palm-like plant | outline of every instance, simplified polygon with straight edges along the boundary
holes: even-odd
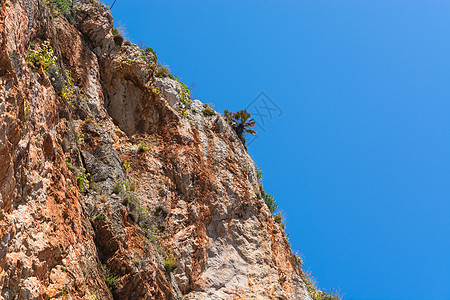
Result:
[[[240,139],[245,145],[245,140],[244,133],[248,133],[254,135],[256,134],[256,130],[252,129],[255,125],[255,120],[251,118],[251,114],[246,110],[240,110],[236,112],[231,112],[225,109],[224,116],[227,121],[232,127]]]

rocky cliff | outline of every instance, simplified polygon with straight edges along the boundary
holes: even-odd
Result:
[[[1,0],[0,23],[0,299],[310,299],[299,259],[291,251],[282,227],[276,223],[262,198],[254,164],[234,131],[220,114],[202,114],[205,107],[199,100],[191,101],[188,89],[172,76],[164,76],[153,52],[121,40],[113,30],[113,21],[109,9],[95,0],[78,0],[65,7],[66,1],[21,0]]]

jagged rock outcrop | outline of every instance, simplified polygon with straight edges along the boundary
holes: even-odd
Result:
[[[113,23],[110,11],[97,1],[85,0],[75,1],[68,14],[60,11],[44,0],[1,1],[0,21],[0,299],[309,299],[299,261],[290,249],[283,230],[273,219],[261,196],[254,164],[238,137],[220,114],[206,116],[201,113],[202,102],[188,100],[183,86],[173,78],[157,78],[158,65],[155,55],[132,44],[116,45],[112,32]],[[33,51],[56,59],[47,65],[32,56]],[[42,53],[46,40],[54,52]]]

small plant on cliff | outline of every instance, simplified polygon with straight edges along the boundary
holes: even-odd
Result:
[[[55,63],[57,59],[54,55],[53,49],[49,42],[45,41],[42,45],[36,45],[32,44],[30,49],[27,54],[27,59],[26,59],[28,66],[33,68],[38,69],[42,67],[44,71],[48,72],[48,68]]]
[[[186,85],[176,78],[174,79],[179,82],[183,90],[179,95],[180,102],[187,106],[190,106],[192,103],[191,94],[189,89]]]
[[[90,174],[85,172],[87,171],[82,167],[81,167],[78,175],[76,175],[77,183],[81,193],[85,193],[89,188],[89,180]]]
[[[126,159],[123,164],[125,171],[127,175],[131,172],[132,172],[133,169],[132,169],[130,160],[128,159]]]
[[[171,253],[168,253],[163,256],[164,260],[164,267],[167,272],[170,273],[174,271],[178,263],[178,261],[176,257]]]
[[[73,166],[72,163],[69,162],[69,158],[66,158],[66,165],[69,170],[72,170]]]
[[[251,118],[251,114],[246,110],[240,110],[236,112],[231,112],[225,109],[224,116],[226,120],[231,126],[238,136],[241,141],[242,141],[245,146],[246,141],[243,133],[248,133],[252,135],[256,135],[256,131],[251,128],[255,127],[255,120]]]
[[[278,206],[273,196],[265,191],[263,187],[263,183],[262,179],[263,177],[263,173],[262,169],[255,166],[256,170],[257,180],[258,178],[258,183],[261,195],[269,209],[269,210],[272,214],[277,210]],[[279,216],[281,219],[281,214]]]
[[[24,109],[24,122],[27,122],[29,120],[30,116],[31,109],[30,108],[30,104],[27,103]]]
[[[67,18],[71,17],[71,16],[73,12],[73,1],[71,0],[53,0],[51,3],[53,4],[58,12]]]
[[[187,113],[185,109],[181,109],[177,112],[179,113],[185,117],[187,117]]]
[[[149,47],[146,47],[142,50],[145,52],[149,52],[153,54],[156,59],[157,59],[157,55],[155,50],[154,49]]]
[[[272,214],[277,210],[278,206],[274,199],[273,195],[270,194],[265,192],[263,188],[261,191],[261,193],[263,198],[265,202],[269,209],[269,210]]]
[[[84,138],[83,134],[76,131],[75,132],[76,140],[77,144],[84,144]]]
[[[67,287],[65,286],[63,286],[61,290],[61,294],[62,296],[67,295],[68,295]]]
[[[66,101],[73,96],[75,92],[74,85],[74,80],[71,75],[70,72],[71,71],[66,70],[66,80],[67,80],[66,84],[63,89],[61,93],[62,98]]]
[[[147,152],[151,147],[151,145],[150,147],[146,141],[142,141],[138,146],[138,152],[143,153]]]
[[[137,44],[140,49],[145,53],[152,53],[155,59],[157,60],[157,56],[156,52],[153,48],[149,47],[140,41]]]
[[[216,115],[216,112],[208,105],[207,105],[203,108],[202,112],[204,116],[211,116]]]
[[[119,278],[119,276],[114,273],[104,264],[102,264],[102,270],[105,276],[105,280],[108,287],[111,291],[116,289],[117,287],[117,282]]]
[[[124,41],[124,38],[122,34],[122,29],[121,29],[118,27],[112,29],[113,38],[116,45],[121,46]]]
[[[276,213],[273,217],[276,223],[280,224],[281,225],[283,221],[283,219],[281,213],[282,212],[277,212],[279,213]]]
[[[317,288],[315,279],[312,277],[310,273],[306,273],[304,270],[302,273],[302,279],[306,285],[307,290],[309,295],[312,300],[341,300],[341,297],[336,293],[332,291],[329,293],[322,291]]]
[[[156,76],[162,78],[168,77],[174,80],[177,80],[175,76],[171,74],[170,70],[168,66],[164,66],[160,64],[158,65],[158,69],[156,75]]]
[[[273,215],[274,221],[280,225],[284,230],[285,228],[284,219],[282,213],[283,212],[277,212],[277,213]]]

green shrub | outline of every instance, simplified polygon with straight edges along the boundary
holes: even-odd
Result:
[[[183,83],[180,80],[176,78],[175,79],[181,86],[183,90],[179,95],[180,102],[188,106],[192,104],[191,94],[189,88]]]
[[[126,180],[124,183],[125,189],[128,191],[135,191],[136,189],[135,183],[131,180]]]
[[[69,162],[69,158],[66,158],[66,165],[69,170],[72,170],[73,165]]]
[[[206,116],[211,116],[216,115],[216,113],[209,105],[205,105],[207,106],[202,110],[203,115]]]
[[[160,217],[166,218],[168,214],[168,212],[163,206],[159,205],[160,206],[156,206],[154,210],[154,214],[157,216],[162,216]]]
[[[138,152],[143,153],[148,151],[150,147],[148,145],[145,141],[142,141],[138,146]]]
[[[79,173],[76,177],[77,183],[81,193],[85,193],[89,188],[89,181],[88,179],[90,175],[90,174],[85,172],[87,171],[82,167],[81,166]]]
[[[111,291],[116,289],[117,287],[117,282],[119,278],[119,276],[114,273],[104,264],[102,264],[102,270],[105,276],[105,280],[108,287]]]
[[[127,191],[128,192],[123,193],[122,198],[122,204],[129,207],[131,212],[133,213],[134,210],[140,206],[139,198],[135,192],[131,192]]]
[[[53,4],[54,4],[58,12],[66,17],[68,17],[72,14],[73,8],[73,1],[69,0],[53,0],[52,3]]]
[[[162,78],[168,77],[174,80],[177,80],[175,76],[171,74],[170,70],[168,66],[164,66],[160,64],[158,65],[158,69],[156,75],[156,76]]]
[[[267,193],[264,192],[263,195],[264,202],[265,202],[269,209],[269,210],[272,214],[277,210],[278,206],[275,201],[273,196],[271,194]]]
[[[176,257],[173,254],[169,253],[163,256],[164,260],[164,267],[167,272],[170,273],[174,271],[178,263],[178,261]]]
[[[191,95],[185,92],[181,92],[179,95],[180,102],[187,106],[191,105],[192,104],[192,100],[190,96]]]
[[[126,174],[129,174],[133,170],[131,166],[131,163],[129,159],[126,159],[123,163],[123,164]]]
[[[256,173],[258,181],[259,188],[260,190],[261,196],[268,207],[272,215],[276,210],[277,210],[278,206],[274,198],[271,194],[265,192],[263,185],[262,179],[263,177],[263,173],[262,169],[258,168],[255,166]],[[280,216],[281,218],[281,213]]]
[[[136,187],[133,181],[131,180],[129,180],[123,181],[120,180],[116,182],[113,187],[113,193],[118,194],[122,194],[129,191],[134,192],[136,189]]]
[[[28,65],[33,68],[37,69],[41,66],[47,73],[50,66],[56,63],[57,58],[54,56],[54,52],[52,47],[48,41],[45,41],[41,46],[37,45],[31,45],[31,49],[28,51],[26,60]]]
[[[185,117],[187,117],[187,113],[185,109],[181,109],[177,112],[180,114],[184,116]]]
[[[159,231],[162,232],[165,230],[166,226],[162,224],[159,223],[158,226],[157,225]]]
[[[74,10],[73,7],[73,1],[71,0],[44,0],[45,3],[50,6],[52,16],[56,13],[58,13],[62,15],[69,21],[73,23],[73,19],[72,15]]]
[[[281,214],[281,212],[279,212],[274,215],[273,216],[274,219],[276,223],[280,224],[281,226],[283,223],[283,218]]]
[[[74,80],[71,75],[70,71],[66,70],[66,82],[61,92],[61,95],[64,101],[66,101],[70,98],[75,94],[74,84]]]
[[[113,38],[116,45],[121,46],[123,43],[124,42],[124,38],[120,35],[116,36],[113,37],[115,38]]]
[[[112,29],[112,33],[114,41],[116,45],[121,46],[123,44],[124,40],[123,28],[117,27],[116,27]]]
[[[154,49],[149,47],[146,47],[142,50],[145,52],[151,52],[155,57],[157,60],[157,55],[155,50]]]
[[[122,193],[124,190],[124,185],[122,181],[118,181],[113,187],[113,193],[118,194]]]
[[[75,132],[76,140],[77,144],[84,144],[84,138],[83,134],[76,131]]]

